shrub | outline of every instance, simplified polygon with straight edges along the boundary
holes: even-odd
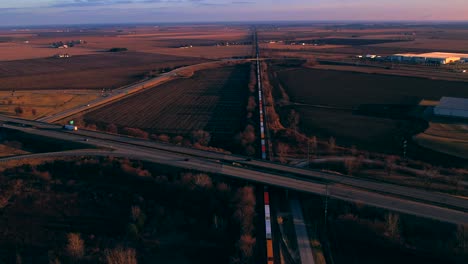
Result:
[[[22,107],[20,106],[16,106],[14,110],[16,115],[20,115],[23,114],[24,111]]]
[[[126,48],[112,48],[107,51],[112,52],[121,52],[128,51],[128,49]]]
[[[208,146],[209,143],[211,139],[211,134],[210,136],[209,132],[201,130],[197,130],[192,132],[192,140],[193,144],[197,143],[203,146]]]
[[[116,134],[118,133],[118,129],[116,125],[114,124],[109,124],[106,126],[106,130],[107,132]]]
[[[135,137],[146,139],[148,139],[149,135],[148,133],[140,129],[136,128],[129,128],[127,127],[123,129],[123,133],[130,136]]]
[[[168,142],[170,141],[170,137],[168,135],[162,134],[158,136],[158,140],[164,142]]]
[[[179,135],[180,136],[175,136],[172,140],[173,143],[177,145],[182,144],[182,143],[184,139],[183,137]]]

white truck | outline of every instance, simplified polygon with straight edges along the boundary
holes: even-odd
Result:
[[[65,125],[64,124],[63,129],[72,131],[76,131],[78,130],[77,126],[71,125]]]

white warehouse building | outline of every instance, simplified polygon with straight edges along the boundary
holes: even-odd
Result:
[[[439,116],[443,116],[463,118],[468,118],[468,98],[443,97],[442,97],[439,104],[434,109],[434,114]]]
[[[441,52],[429,52],[431,53],[414,54],[410,53],[400,54],[395,54],[390,56],[390,60],[395,61],[407,62],[418,63],[427,63],[442,64],[446,64],[464,60],[468,59],[468,54],[451,53]]]

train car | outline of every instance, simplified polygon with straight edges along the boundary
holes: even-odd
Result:
[[[268,239],[267,242],[267,263],[270,264],[274,264],[273,251],[273,244],[271,239]]]
[[[266,240],[267,246],[266,244],[267,254],[267,262],[268,264],[272,264],[274,263],[273,250],[272,235],[271,224],[270,207],[270,203],[269,194],[266,188],[265,187],[264,196],[265,216],[265,226]]]

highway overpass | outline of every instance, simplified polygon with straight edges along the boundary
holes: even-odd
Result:
[[[80,142],[100,148],[114,149],[110,151],[102,151],[92,150],[88,152],[81,150],[57,153],[57,157],[68,156],[105,156],[124,157],[152,162],[177,167],[197,170],[260,183],[266,184],[319,195],[327,195],[331,198],[373,206],[412,215],[430,218],[451,223],[468,223],[468,200],[446,194],[433,192],[374,181],[287,166],[265,161],[253,160],[238,155],[230,155],[160,143],[134,138],[117,135],[85,130],[69,131],[64,130],[59,126],[36,121],[31,121],[8,117],[0,116],[4,128],[23,131],[23,132],[40,136],[74,142]],[[54,156],[53,152],[48,154],[35,154],[29,157]],[[21,159],[21,157],[0,159],[0,162],[14,159]],[[84,141],[85,137],[89,141]]]

